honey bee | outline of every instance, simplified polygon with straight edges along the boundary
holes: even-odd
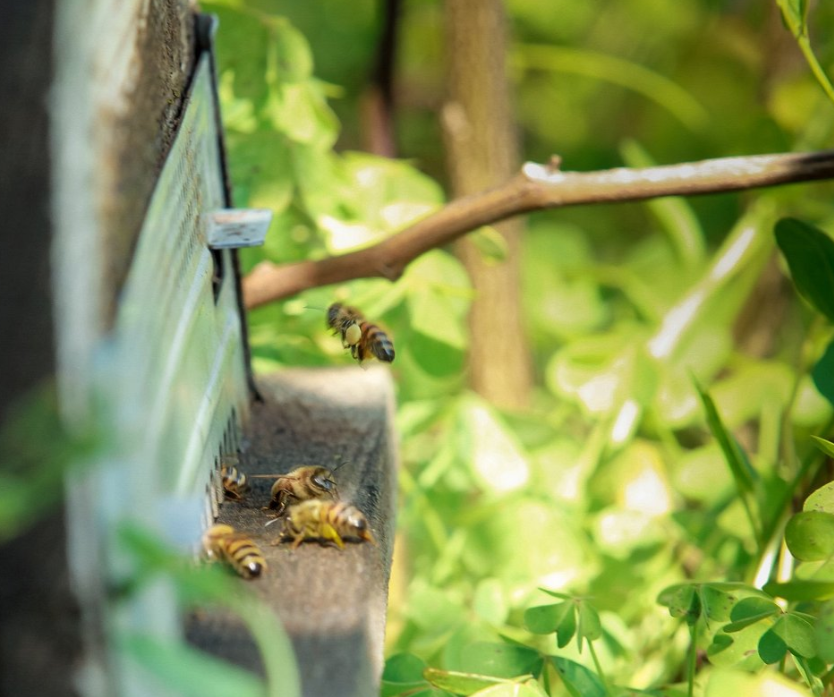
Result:
[[[236,466],[232,463],[237,463],[237,457],[230,456],[225,458],[221,461],[220,474],[222,486],[226,497],[235,500],[241,500],[245,492],[248,488],[248,484],[246,475],[238,470]]]
[[[369,528],[367,519],[356,507],[344,502],[336,502],[313,499],[293,505],[289,508],[281,536],[275,544],[288,539],[292,539],[292,549],[296,549],[304,540],[318,540],[323,544],[331,541],[340,549],[344,548],[344,539],[349,538],[368,541],[376,546],[376,542]]]
[[[296,503],[313,499],[328,499],[335,502],[339,497],[336,483],[333,479],[333,471],[321,466],[307,465],[297,468],[286,474],[278,476],[270,491],[271,500],[267,508],[271,510],[276,510],[276,515],[280,517],[287,507]],[[254,478],[270,478],[275,475],[253,475]]]
[[[396,356],[393,344],[386,333],[375,325],[364,321],[359,324],[361,336],[358,342],[351,347],[351,354],[361,364],[366,360],[373,358],[383,362],[392,362]]]
[[[234,571],[245,579],[250,580],[259,576],[267,570],[266,562],[260,550],[248,536],[235,530],[232,526],[223,524],[215,524],[207,530],[203,537],[203,546],[209,559],[220,559],[230,566]]]
[[[365,321],[363,316],[357,309],[338,303],[334,303],[328,308],[327,315],[327,325],[337,333],[341,334],[343,348],[352,347],[359,343],[361,336],[360,322]]]

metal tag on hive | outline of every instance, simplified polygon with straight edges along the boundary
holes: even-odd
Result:
[[[268,209],[222,209],[211,213],[208,217],[207,237],[209,246],[214,249],[222,249],[262,246],[274,213]]]

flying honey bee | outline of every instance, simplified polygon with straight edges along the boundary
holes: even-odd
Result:
[[[396,356],[393,344],[386,333],[375,325],[364,321],[359,324],[361,335],[359,341],[351,347],[352,356],[361,364],[366,360],[373,358],[383,362],[392,362]]]
[[[222,486],[226,497],[238,501],[242,499],[244,494],[248,488],[248,484],[246,475],[238,470],[234,463],[237,463],[237,458],[233,456],[226,456],[221,461],[220,474]]]
[[[361,336],[361,330],[358,324],[365,320],[363,316],[357,309],[338,303],[334,303],[328,308],[327,315],[327,324],[336,333],[341,334],[343,348],[352,347],[359,343]]]
[[[267,570],[266,562],[260,550],[248,536],[235,530],[232,526],[223,524],[215,524],[207,530],[203,537],[203,546],[209,559],[218,559],[229,565],[234,571],[245,579],[250,580],[259,576]]]
[[[280,517],[287,507],[296,503],[313,499],[324,499],[335,501],[339,498],[337,485],[333,478],[333,471],[322,466],[306,465],[297,468],[284,475],[278,475],[276,480],[272,486],[270,494],[271,500],[267,508],[276,511],[276,515]],[[270,478],[276,475],[253,475],[254,478]]]
[[[288,539],[292,539],[292,549],[296,549],[304,540],[317,540],[324,544],[332,542],[341,549],[345,548],[344,539],[354,538],[360,541],[367,541],[377,545],[365,517],[356,507],[344,502],[336,502],[313,499],[293,505],[289,509],[281,536],[275,544]]]

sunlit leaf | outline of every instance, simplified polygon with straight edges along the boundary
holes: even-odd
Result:
[[[806,658],[815,656],[814,637],[814,631],[812,625],[804,619],[793,614],[787,613],[778,618],[771,628],[762,635],[758,648],[760,656],[765,663],[772,664],[781,660],[787,651]]]
[[[785,540],[793,556],[802,561],[814,561],[826,559],[834,554],[834,514],[812,510],[798,513],[789,519],[785,532]]]
[[[808,0],[777,0],[777,4],[782,12],[788,27],[793,29],[797,36],[805,34],[807,30],[806,25],[808,6]]]
[[[825,512],[834,513],[834,483],[825,486],[813,493],[806,501],[805,510],[824,510]],[[811,436],[812,441],[819,449],[830,457],[834,457],[834,443],[816,436]],[[814,498],[813,509],[809,508],[809,501]]]
[[[758,591],[742,584],[724,583],[708,583],[701,585],[700,594],[704,614],[707,619],[722,622],[730,619],[732,609],[742,594]]]
[[[468,460],[474,476],[484,490],[499,493],[504,493],[518,489],[528,482],[530,474],[529,464],[517,438],[487,402],[474,397],[461,401],[459,416],[459,437],[461,441],[462,456]]]
[[[501,262],[506,260],[509,252],[508,246],[505,238],[492,226],[484,226],[467,235],[467,239],[473,243],[485,261],[495,263]]]
[[[758,645],[763,633],[770,628],[771,622],[767,618],[752,624],[731,634],[727,634],[722,631],[716,632],[711,643],[707,648],[707,654],[712,665],[720,667],[737,667],[749,670],[755,670],[762,667],[763,663],[758,654]]]
[[[829,600],[819,606],[818,615],[814,627],[814,634],[816,653],[819,657],[827,663],[834,663],[834,601]]]
[[[586,601],[579,603],[579,616],[578,633],[582,635],[586,640],[593,641],[602,637],[602,628],[599,615],[596,609]]]
[[[472,694],[472,697],[542,697],[543,693],[540,689],[536,689],[535,683],[529,684],[506,684],[493,686]]]
[[[511,678],[531,674],[535,675],[539,672],[542,659],[537,651],[530,648],[505,644],[484,642],[477,642],[463,648],[461,659],[468,672],[502,678]]]
[[[284,81],[301,81],[311,78],[313,66],[313,59],[309,44],[304,36],[286,20],[278,19],[271,22],[271,35],[275,43],[275,67],[279,70],[278,79]]]
[[[774,697],[811,697],[812,693],[805,687],[781,674],[770,671],[756,674],[741,670],[720,669],[710,672],[706,679],[706,684],[703,697],[725,697],[732,695],[756,697],[768,695]]]
[[[826,600],[834,598],[834,581],[823,581],[795,580],[782,583],[770,582],[765,585],[763,590],[770,595],[792,601]]]
[[[547,634],[555,632],[560,625],[564,622],[566,616],[574,612],[574,603],[569,600],[562,603],[533,607],[526,610],[524,614],[524,621],[525,625],[531,632],[539,634]]]
[[[504,622],[509,611],[502,585],[497,579],[484,579],[476,585],[473,601],[473,608],[479,617],[493,625],[499,625]]]
[[[443,670],[431,668],[426,668],[423,672],[424,677],[432,686],[455,693],[468,695],[488,687],[500,684],[507,684],[506,680],[486,675]]]
[[[604,697],[606,691],[599,677],[594,673],[580,664],[565,658],[551,656],[550,660],[562,679],[565,686],[573,697]]]
[[[789,265],[794,283],[798,291],[806,300],[831,321],[834,321],[834,243],[829,236],[814,226],[794,218],[785,218],[778,222],[775,229],[776,239]]]
[[[658,603],[668,608],[672,617],[684,619],[690,625],[695,623],[701,616],[702,608],[699,595],[695,584],[679,584],[663,589],[657,599]]]
[[[699,393],[705,410],[708,424],[713,435],[720,445],[738,487],[741,491],[753,491],[757,476],[736,440],[726,429],[712,399],[708,393],[696,384]]]
[[[814,384],[819,392],[827,399],[829,403],[834,404],[834,362],[834,340],[828,344],[823,354],[814,366],[811,373]],[[834,446],[831,451],[834,452]]]
[[[767,599],[759,597],[749,597],[741,600],[733,606],[730,616],[732,623],[723,627],[723,631],[730,633],[737,632],[765,618],[781,613],[781,609],[773,602]]]
[[[574,598],[571,595],[539,587],[538,591],[539,590],[548,595],[565,600],[570,600]]]

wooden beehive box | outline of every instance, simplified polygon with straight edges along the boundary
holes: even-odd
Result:
[[[325,464],[349,460],[339,477],[341,493],[365,511],[380,546],[353,545],[344,552],[309,544],[291,553],[286,547],[265,547],[271,573],[250,585],[283,621],[297,652],[304,696],[365,697],[379,690],[388,575],[391,563],[395,450],[392,433],[393,389],[385,370],[292,371],[259,379],[260,402],[251,377],[235,250],[209,248],[207,233],[212,214],[230,206],[211,48],[212,20],[193,16],[186,0],[159,0],[149,5],[131,1],[116,11],[97,1],[88,16],[91,25],[113,33],[97,45],[85,30],[78,46],[70,39],[82,20],[73,9],[59,9],[59,30],[69,42],[54,92],[56,167],[55,217],[59,220],[54,241],[58,358],[63,407],[70,421],[96,421],[106,434],[104,452],[68,482],[69,574],[90,631],[80,683],[85,695],[144,694],[148,677],[135,667],[113,661],[104,637],[113,629],[173,638],[186,636],[170,586],[156,583],[127,606],[114,607],[105,589],[131,574],[131,561],[121,550],[118,529],[126,521],[143,526],[184,551],[193,550],[205,528],[218,517],[268,542],[261,507],[268,502],[269,482],[262,480],[242,503],[223,502],[217,471],[227,454],[240,453],[241,469],[249,473],[283,473],[302,463]],[[188,640],[234,662],[260,670],[256,649],[241,627],[228,618],[212,616],[187,626]],[[165,52],[176,59],[180,85],[145,91],[124,85]],[[130,126],[130,109],[150,109],[158,116],[155,148],[160,160],[141,163],[141,137]],[[119,233],[118,226],[133,214],[136,234]],[[155,27],[153,14],[165,6],[169,21]],[[144,207],[135,204],[139,184],[148,191]],[[100,70],[110,71],[104,85],[94,83]],[[125,151],[121,136],[138,151]]]

